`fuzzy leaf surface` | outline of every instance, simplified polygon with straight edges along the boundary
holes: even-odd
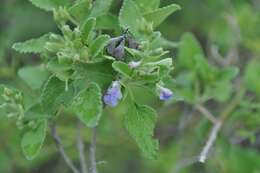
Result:
[[[151,159],[155,159],[157,156],[158,145],[158,141],[153,138],[153,133],[155,125],[156,119],[156,112],[151,108],[147,106],[142,105],[138,105],[132,102],[127,110],[124,121],[125,126],[131,136],[136,142],[139,147],[142,151],[145,156]]]
[[[60,6],[65,6],[69,4],[69,1],[67,0],[29,0],[31,3],[37,7],[47,11],[50,11]]]
[[[90,127],[94,127],[99,124],[98,123],[98,122],[102,114],[102,96],[100,87],[95,83],[91,83],[87,88],[82,90],[74,99],[74,100],[72,103],[72,108],[76,113],[79,118],[86,126]]]
[[[41,121],[36,129],[33,129],[26,132],[24,134],[21,141],[21,145],[23,153],[28,160],[32,160],[39,152],[42,147],[44,141],[46,136],[47,121],[46,120],[42,120],[44,121]]]
[[[43,84],[47,79],[49,75],[49,72],[42,66],[25,66],[27,67],[20,68],[18,72],[18,75],[33,89],[40,89]]]
[[[46,42],[49,41],[49,35],[51,34],[46,34],[42,36],[41,37],[28,40],[24,42],[15,43],[15,44],[11,47],[15,50],[21,53],[40,53],[44,51],[45,49],[44,47]]]
[[[181,9],[179,5],[175,4],[170,4],[172,5],[169,5],[165,7],[160,8],[153,11],[145,14],[144,16],[147,21],[152,22],[154,27],[156,27],[160,25],[166,18],[174,12]]]

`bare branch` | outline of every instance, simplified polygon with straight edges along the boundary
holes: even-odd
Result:
[[[204,106],[200,105],[196,105],[196,109],[201,112],[204,116],[214,124],[216,124],[218,120],[215,118],[216,117],[212,115]]]
[[[89,155],[90,159],[90,173],[98,173],[97,169],[96,156],[96,128],[95,126],[92,130],[92,134],[90,147],[89,151],[90,150],[89,152],[90,156]]]
[[[82,125],[80,121],[81,120],[78,120],[77,125],[77,147],[78,149],[80,162],[81,170],[82,173],[88,173],[87,165],[85,156],[84,147],[85,149],[82,133]]]
[[[61,140],[57,132],[56,125],[54,122],[51,126],[51,133],[53,137],[56,144],[57,148],[65,162],[72,171],[74,173],[80,173],[69,157],[66,153],[63,146],[61,142]]]
[[[204,146],[202,151],[199,156],[199,162],[204,163],[207,158],[207,156],[216,139],[218,133],[222,124],[219,120],[218,122],[216,122],[211,131],[209,137],[205,146]]]
[[[215,141],[219,131],[223,123],[227,117],[239,104],[244,95],[245,91],[245,89],[241,84],[239,88],[239,89],[234,97],[226,107],[223,111],[218,119],[215,123],[213,128],[212,129],[206,144],[203,149],[201,153],[200,154],[199,158],[199,162],[204,163],[207,158],[207,156],[211,147],[212,147]],[[208,112],[209,113],[211,114],[212,113]]]
[[[210,53],[211,57],[217,64],[221,66],[225,66],[226,62],[225,63],[225,59],[224,57],[220,55],[218,47],[215,45],[210,45]]]
[[[175,167],[171,172],[172,173],[178,173],[183,169],[197,162],[198,162],[198,156],[192,156],[194,157],[190,157],[182,160],[177,163]]]

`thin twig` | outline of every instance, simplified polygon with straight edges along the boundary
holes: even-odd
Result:
[[[88,173],[87,165],[85,156],[84,147],[85,149],[82,133],[82,125],[80,121],[81,120],[78,120],[77,125],[77,146],[79,154],[79,159],[82,173]]]
[[[182,160],[177,163],[175,168],[170,172],[172,173],[179,173],[182,169],[187,167],[197,162],[198,162],[198,156],[193,156]]]
[[[57,148],[65,162],[72,171],[74,173],[80,173],[69,157],[66,153],[63,146],[61,142],[61,140],[57,132],[56,125],[54,122],[51,126],[51,133],[53,137],[56,144]]]
[[[210,134],[205,146],[204,146],[202,151],[200,154],[199,158],[199,162],[203,163],[206,161],[207,157],[208,154],[215,141],[219,131],[223,123],[227,117],[237,106],[240,102],[240,101],[243,97],[245,92],[245,90],[243,86],[240,86],[239,91],[238,91],[233,99],[230,103],[224,110],[220,116],[220,117],[216,122],[213,127]]]
[[[207,158],[207,156],[216,139],[218,133],[222,124],[219,120],[218,122],[215,123],[210,133],[209,137],[205,146],[204,146],[202,151],[199,156],[199,162],[204,163]]]
[[[210,54],[212,58],[217,64],[221,66],[225,66],[226,64],[225,59],[224,57],[220,55],[218,47],[215,45],[211,45],[210,48]]]
[[[92,130],[92,134],[90,147],[89,151],[90,150],[89,152],[90,156],[89,155],[90,159],[90,172],[93,173],[98,173],[97,169],[96,156],[96,128],[95,126]]]
[[[216,120],[215,116],[211,115],[213,114],[207,110],[204,106],[200,105],[196,105],[196,109],[201,112],[204,116],[214,124],[218,123],[217,122],[217,118]]]

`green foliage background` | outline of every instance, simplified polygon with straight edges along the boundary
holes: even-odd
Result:
[[[156,109],[159,116],[155,131],[155,135],[160,141],[159,155],[157,160],[150,160],[143,157],[136,145],[129,137],[122,123],[124,111],[131,106],[123,103],[115,109],[106,109],[99,126],[98,131],[97,160],[101,162],[98,166],[99,172],[114,173],[171,173],[186,161],[190,160],[199,154],[207,139],[211,126],[210,122],[202,116],[194,107],[197,103],[204,103],[214,115],[218,116],[235,94],[238,86],[241,82],[246,91],[244,99],[240,100],[238,108],[233,110],[225,121],[215,144],[205,164],[196,163],[185,167],[179,172],[186,173],[194,172],[211,173],[260,173],[260,138],[259,134],[260,114],[260,33],[260,4],[258,0],[191,0],[162,0],[160,7],[173,3],[178,4],[183,8],[172,15],[156,29],[162,32],[164,37],[172,41],[166,44],[170,49],[175,69],[172,74],[175,81],[167,85],[175,92],[174,101],[165,103],[159,102],[157,98],[145,89],[135,88],[134,93],[139,104],[148,104]],[[2,0],[0,8],[0,83],[22,88],[25,93],[30,91],[27,84],[22,79],[24,74],[33,73],[33,69],[17,70],[24,66],[39,64],[40,60],[36,54],[19,54],[11,49],[13,43],[23,41],[40,36],[49,32],[59,32],[56,27],[51,14],[38,9],[26,0]],[[43,147],[38,156],[32,161],[25,160],[20,146],[21,132],[14,128],[15,124],[12,120],[7,118],[0,113],[0,172],[11,173],[33,173],[70,172],[57,152],[52,138],[48,135]],[[67,112],[60,121],[59,128],[64,146],[72,158],[77,162],[77,153],[75,146],[75,117]],[[110,11],[117,14],[122,1],[114,0]],[[35,80],[32,75],[28,84],[37,87],[41,86],[41,80]],[[87,128],[84,133],[84,139],[88,145],[91,137]],[[45,79],[47,74],[42,73],[41,78]]]

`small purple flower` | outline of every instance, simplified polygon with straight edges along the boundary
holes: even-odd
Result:
[[[173,94],[173,93],[170,89],[162,87],[163,86],[158,86],[159,96],[160,100],[166,101],[170,99],[171,99],[171,98]]]
[[[111,86],[107,91],[103,98],[103,100],[105,103],[106,104],[112,107],[113,107],[117,106],[118,102],[122,99],[121,87],[119,82],[117,81],[113,81]]]

